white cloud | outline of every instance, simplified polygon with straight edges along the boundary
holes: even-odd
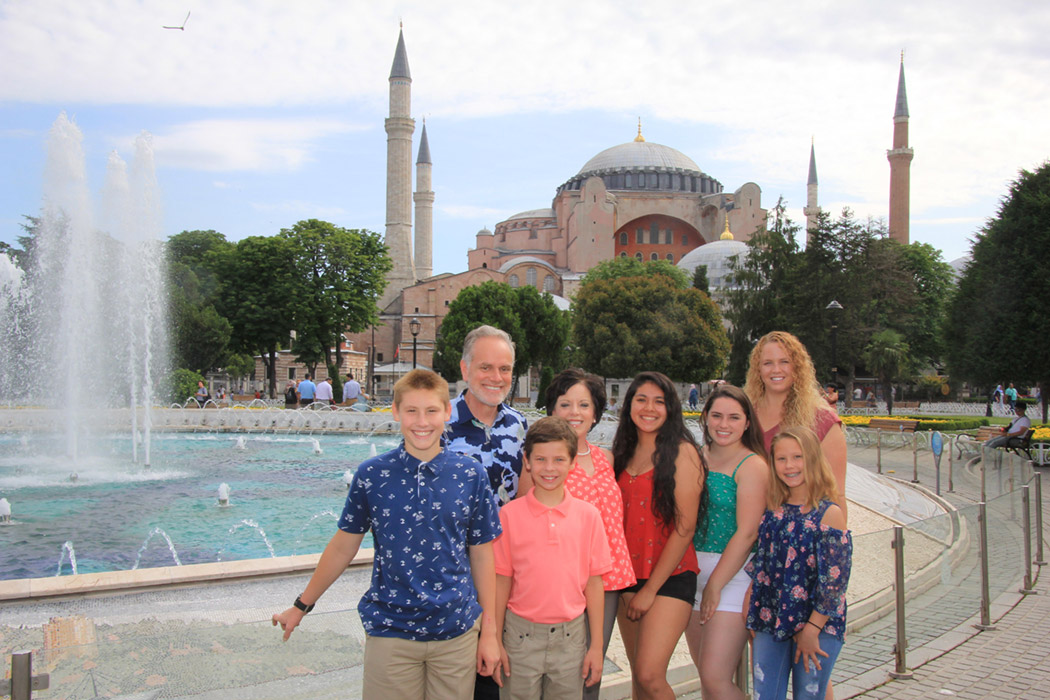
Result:
[[[272,108],[360,105],[363,111],[385,116],[387,82],[399,18],[403,18],[413,80],[413,113],[452,118],[597,111],[659,117],[719,136],[702,140],[704,151],[673,142],[729,187],[753,179],[769,194],[804,191],[809,140],[815,136],[822,199],[849,203],[859,215],[886,213],[889,169],[884,153],[890,142],[899,50],[905,48],[912,147],[912,214],[916,219],[980,218],[974,202],[995,201],[1020,168],[1034,168],[1050,155],[1050,53],[1045,49],[1050,3],[999,0],[992,17],[984,0],[920,0],[900,6],[803,0],[788,4],[773,0],[723,5],[656,0],[641,4],[603,0],[544,0],[514,5],[483,0],[404,0],[396,5],[360,0],[313,0],[304,4],[273,0],[230,0],[195,8],[184,32],[160,29],[181,22],[187,6],[178,2],[127,0],[35,1],[0,4],[0,65],[15,66],[0,83],[0,101],[6,104],[172,105],[181,109]],[[215,171],[290,171],[309,163],[320,139],[354,126],[332,120],[239,121],[199,120],[155,135],[158,164]],[[505,216],[509,211],[470,205],[440,205],[441,212],[456,218]],[[491,153],[457,154],[483,164]],[[536,143],[513,143],[517,149],[537,149]]]
[[[332,135],[371,128],[334,120],[294,119],[252,120],[228,119],[212,119],[179,124],[159,133],[153,134],[153,148],[158,164],[171,167],[211,171],[297,171],[312,159],[314,150],[320,141]]]

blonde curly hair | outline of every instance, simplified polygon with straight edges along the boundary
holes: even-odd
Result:
[[[760,361],[762,352],[769,343],[778,343],[790,359],[792,370],[792,384],[785,402],[780,423],[782,429],[795,426],[812,428],[816,422],[817,412],[830,409],[821,396],[812,360],[805,347],[797,337],[787,331],[773,331],[760,338],[751,351],[748,370],[744,389],[750,400],[756,407],[764,403],[766,388],[760,375]],[[763,430],[767,431],[775,426],[762,426]]]

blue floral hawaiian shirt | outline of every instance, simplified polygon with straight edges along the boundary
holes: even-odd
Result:
[[[422,462],[409,454],[402,443],[399,448],[364,461],[356,470],[338,527],[351,534],[373,533],[375,555],[370,587],[358,605],[362,625],[368,635],[424,641],[440,641],[454,638],[469,630],[481,614],[470,566],[468,546],[489,543],[501,533],[497,502],[481,467],[474,461],[445,449],[429,462]]]
[[[502,505],[514,498],[517,492],[518,480],[522,466],[522,445],[528,424],[522,414],[506,405],[501,403],[492,426],[488,426],[474,417],[465,401],[466,389],[451,402],[451,417],[446,427],[447,448],[454,452],[472,457],[484,466],[488,474],[490,485]]]

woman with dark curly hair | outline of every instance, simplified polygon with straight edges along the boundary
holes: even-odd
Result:
[[[620,591],[634,584],[636,580],[624,533],[624,512],[622,496],[613,471],[611,453],[588,441],[586,436],[600,420],[605,408],[606,396],[603,379],[580,369],[570,368],[561,372],[552,379],[546,391],[546,414],[565,419],[577,433],[578,441],[576,460],[565,482],[566,489],[576,498],[589,502],[599,510],[612,556],[613,569],[602,576],[604,592],[603,654],[607,651],[617,611]],[[519,482],[518,496],[522,496],[533,486],[531,472],[523,469]],[[600,689],[600,682],[584,688],[583,697],[598,700]]]
[[[613,442],[614,470],[623,496],[625,512],[624,529],[637,583],[622,592],[618,622],[632,673],[633,698],[674,698],[674,694],[665,677],[670,657],[688,622],[695,597],[698,566],[692,541],[700,508],[706,470],[694,438],[685,425],[677,392],[669,379],[659,372],[643,372],[636,377],[625,394],[618,428]]]

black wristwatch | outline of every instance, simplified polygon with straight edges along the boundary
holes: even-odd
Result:
[[[315,608],[315,604],[307,605],[301,601],[301,596],[297,596],[293,604],[295,608],[303,612],[304,615],[310,612]]]

